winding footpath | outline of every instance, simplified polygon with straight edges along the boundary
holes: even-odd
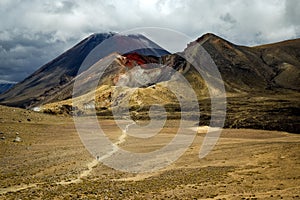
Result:
[[[97,166],[99,162],[111,156],[118,151],[119,147],[118,146],[126,141],[127,133],[128,130],[130,126],[135,124],[135,122],[128,124],[122,132],[122,135],[119,137],[117,142],[113,143],[113,149],[109,152],[103,156],[99,158],[93,160],[86,165],[87,169],[81,172],[76,178],[66,181],[61,181],[55,182],[55,184],[60,185],[66,185],[79,183],[83,180],[82,179],[90,175],[93,169],[93,168]],[[5,188],[0,188],[0,194],[5,194],[9,192],[16,192],[27,189],[31,188],[35,188],[41,185],[50,183],[42,182],[40,183],[36,183],[28,184],[13,186]]]

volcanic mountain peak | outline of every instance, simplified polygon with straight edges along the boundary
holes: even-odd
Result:
[[[80,45],[85,44],[84,46],[89,45],[87,44],[95,43],[99,44],[104,40],[115,35],[117,33],[111,32],[107,32],[109,33],[94,33],[87,37],[81,41],[76,45],[72,48],[79,46],[82,46]]]
[[[46,99],[52,99],[52,96],[62,89],[66,85],[77,75],[87,70],[91,66],[102,58],[113,52],[119,52],[122,54],[134,51],[138,51],[146,55],[152,55],[160,57],[169,53],[156,44],[145,37],[140,35],[130,35],[126,36],[110,32],[110,33],[93,34],[82,41],[64,53],[43,66],[31,75],[8,91],[0,96],[0,100],[2,104],[21,107],[31,107],[42,101],[49,101]]]

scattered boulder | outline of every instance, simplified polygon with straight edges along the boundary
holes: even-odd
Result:
[[[22,142],[22,140],[19,136],[15,136],[17,137],[12,141],[15,142]]]
[[[4,135],[3,137],[2,135],[1,140],[5,140],[6,139]]]

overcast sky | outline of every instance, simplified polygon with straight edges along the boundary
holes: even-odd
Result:
[[[239,0],[122,0],[80,0],[76,1],[66,0],[0,0],[0,80],[13,81],[21,81],[41,66],[92,33],[112,31],[120,32],[139,27],[158,27],[174,29],[195,39],[205,33],[212,32],[237,44],[254,45],[273,42],[300,37],[300,0],[253,0],[249,1]]]

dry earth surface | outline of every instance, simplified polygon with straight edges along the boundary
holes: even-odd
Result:
[[[199,131],[193,143],[184,154],[173,164],[159,171],[150,173],[136,174],[118,171],[110,168],[96,161],[88,152],[82,144],[74,125],[73,119],[69,117],[48,115],[20,109],[0,106],[0,130],[1,134],[0,147],[0,199],[300,199],[300,135],[283,132],[245,129],[224,129],[217,144],[211,153],[203,159],[199,159],[198,155],[201,144],[205,135],[205,131]],[[177,129],[178,121],[174,120],[169,120],[160,134],[148,140],[129,137],[122,143],[118,143],[120,147],[131,151],[142,152],[152,151],[163,146],[174,137],[174,133]],[[104,131],[111,140],[116,143],[122,132],[112,120],[98,120]],[[22,142],[14,142],[15,138],[20,137]]]

